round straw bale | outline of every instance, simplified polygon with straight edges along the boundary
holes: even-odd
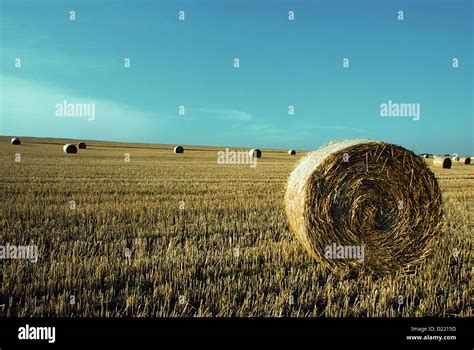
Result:
[[[396,145],[371,140],[346,140],[331,143],[306,155],[298,164],[288,179],[285,197],[285,206],[290,229],[311,257],[322,265],[345,274],[350,270],[365,270],[377,274],[392,273],[399,270],[408,271],[421,262],[429,253],[433,238],[442,228],[442,204],[441,193],[436,179],[422,158],[410,151]],[[354,248],[363,251],[362,258],[354,259],[339,256],[341,246],[344,253],[354,253]]]
[[[249,149],[249,154],[251,157],[260,158],[261,158],[262,153],[260,149],[251,149],[250,151]]]
[[[470,165],[471,163],[471,158],[469,157],[459,157],[459,160],[458,160],[461,164]]]
[[[184,148],[181,146],[176,146],[174,149],[174,153],[181,154],[179,153],[184,153]]]
[[[446,157],[435,157],[433,161],[433,165],[436,167],[442,167],[440,168],[450,169],[452,165],[452,162],[450,158]]]
[[[294,150],[289,150],[288,153],[290,155],[296,155],[296,151]]]
[[[78,144],[78,148],[81,149],[86,149],[87,146],[85,142],[79,142]]]
[[[71,154],[76,154],[78,149],[77,149],[76,145],[72,144],[65,144],[63,147],[63,151],[66,153]]]
[[[16,137],[13,137],[11,140],[11,144],[14,145],[20,145],[21,143],[21,142],[20,138]]]

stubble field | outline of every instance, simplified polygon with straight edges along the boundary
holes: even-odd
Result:
[[[24,138],[20,146],[11,145],[8,137],[0,137],[0,244],[37,245],[39,250],[38,261],[0,259],[0,316],[280,316],[321,316],[334,317],[357,316],[472,316],[472,215],[474,207],[474,166],[455,164],[452,169],[434,169],[442,189],[447,230],[438,236],[432,255],[416,272],[407,276],[398,275],[378,278],[367,274],[340,276],[324,269],[308,257],[289,230],[283,203],[286,180],[302,153],[290,157],[285,151],[265,150],[255,169],[247,165],[217,165],[217,152],[225,148],[187,146],[184,154],[175,155],[170,145],[128,144],[90,141],[86,150],[71,155],[63,154],[62,147],[69,140]]]

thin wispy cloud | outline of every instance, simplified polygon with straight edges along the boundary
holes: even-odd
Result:
[[[364,129],[352,127],[350,126],[343,126],[323,125],[306,125],[305,128],[307,128],[317,130],[331,130],[348,131],[362,133],[368,133],[368,131]]]
[[[249,121],[255,118],[249,113],[243,111],[232,109],[215,109],[189,108],[186,113],[187,114],[186,118],[190,120],[214,119],[218,120],[233,121]]]
[[[4,134],[29,135],[33,133],[55,137],[64,137],[68,138],[85,137],[89,139],[129,139],[130,132],[141,132],[145,135],[151,130],[155,130],[155,136],[160,132],[157,122],[151,123],[152,113],[148,111],[144,111],[129,105],[105,99],[79,95],[73,91],[26,79],[2,75],[0,78],[3,85],[9,89],[2,89],[2,105],[0,121],[0,132]],[[56,105],[65,101],[72,103],[86,103],[95,105],[95,117],[93,121],[87,118],[73,118],[57,117],[56,112]]]

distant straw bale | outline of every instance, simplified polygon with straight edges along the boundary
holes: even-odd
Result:
[[[185,153],[184,152],[184,148],[181,146],[176,146],[174,149],[174,153],[179,154]]]
[[[66,153],[71,154],[76,154],[78,149],[77,149],[76,145],[72,144],[65,144],[63,147],[63,151]]]
[[[259,149],[252,149],[249,151],[249,155],[252,157],[259,158],[261,158],[262,154],[261,150]]]
[[[433,161],[433,166],[448,169],[450,169],[452,165],[452,162],[450,158],[446,157],[435,157]]]

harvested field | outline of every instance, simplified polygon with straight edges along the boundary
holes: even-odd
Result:
[[[185,146],[186,152],[178,157],[171,150],[173,146],[87,141],[87,151],[71,156],[64,153],[62,147],[67,140],[22,137],[21,149],[10,144],[11,137],[0,137],[0,157],[2,164],[0,175],[0,244],[34,244],[39,248],[38,262],[1,259],[0,314],[14,316],[328,316],[472,316],[471,296],[472,284],[472,213],[474,209],[474,166],[454,163],[451,169],[434,168],[432,159],[424,159],[438,179],[442,193],[446,230],[436,237],[432,254],[413,274],[378,277],[366,273],[339,275],[316,263],[305,251],[290,231],[285,213],[284,193],[288,177],[305,151],[289,158],[287,151],[262,149],[265,156],[258,160],[257,167],[217,165],[217,152],[225,148]],[[15,162],[15,155],[21,152],[21,162]]]

